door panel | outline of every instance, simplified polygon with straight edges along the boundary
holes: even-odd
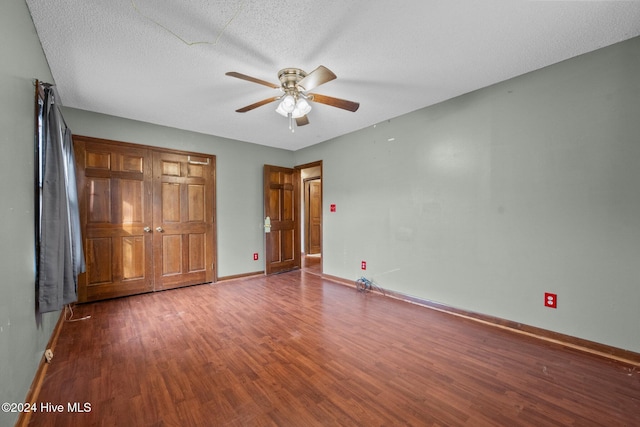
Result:
[[[180,184],[174,183],[161,183],[161,211],[162,215],[161,222],[166,223],[180,223]]]
[[[293,169],[264,165],[264,203],[265,217],[269,217],[271,222],[271,230],[265,235],[266,264],[265,268],[266,274],[270,274],[300,268],[300,244],[298,223],[299,219],[298,205],[299,201],[299,172]]]
[[[158,171],[154,178],[154,219],[153,223],[154,233],[154,257],[156,261],[155,282],[156,289],[165,289],[213,281],[213,243],[214,169],[213,158],[204,156],[196,158],[192,155],[170,152],[154,151],[153,156],[154,171]]]
[[[80,302],[116,297],[151,291],[153,284],[152,235],[143,230],[152,223],[151,200],[143,196],[151,193],[151,164],[147,149],[116,146],[104,143],[90,142],[81,137],[74,137],[77,165],[80,212],[85,244],[87,271],[79,277],[78,297]]]
[[[107,284],[113,282],[112,267],[113,264],[112,259],[112,238],[92,238],[87,240],[88,245],[86,254],[88,285],[93,286],[103,284]]]
[[[122,254],[123,278],[125,280],[140,279],[144,277],[145,272],[144,263],[144,258],[145,254],[144,247],[144,239],[141,237],[123,237]]]
[[[189,244],[189,253],[190,255],[188,259],[189,265],[189,271],[197,271],[205,269],[206,261],[206,242],[204,234],[191,234],[188,236]]]

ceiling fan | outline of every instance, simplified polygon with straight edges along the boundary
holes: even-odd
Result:
[[[282,91],[281,95],[268,98],[236,110],[236,112],[243,113],[275,101],[280,101],[276,112],[288,118],[290,131],[294,131],[293,120],[298,127],[310,124],[307,115],[311,109],[311,102],[319,103],[354,112],[359,108],[359,103],[309,92],[321,85],[337,78],[337,76],[330,70],[322,65],[309,73],[297,68],[286,68],[279,71],[278,76],[280,85],[236,72],[227,72],[225,75],[264,85]]]

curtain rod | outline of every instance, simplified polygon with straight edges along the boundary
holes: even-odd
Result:
[[[39,97],[44,100],[45,96],[44,89],[50,89],[53,93],[54,98],[57,100],[58,107],[63,105],[60,100],[60,96],[58,92],[55,84],[44,82],[34,78],[33,83],[36,90],[36,97]]]

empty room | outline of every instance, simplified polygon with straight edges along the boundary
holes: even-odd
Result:
[[[5,0],[0,4],[0,152],[2,237],[0,244],[0,426],[637,426],[640,418],[640,21],[640,1],[340,1],[164,0],[81,1]]]

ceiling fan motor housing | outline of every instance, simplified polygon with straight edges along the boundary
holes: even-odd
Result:
[[[306,72],[300,69],[296,68],[286,68],[279,71],[278,74],[279,79],[282,85],[283,90],[288,93],[296,93],[300,91],[297,85],[307,74]],[[301,89],[304,90],[304,88]]]

